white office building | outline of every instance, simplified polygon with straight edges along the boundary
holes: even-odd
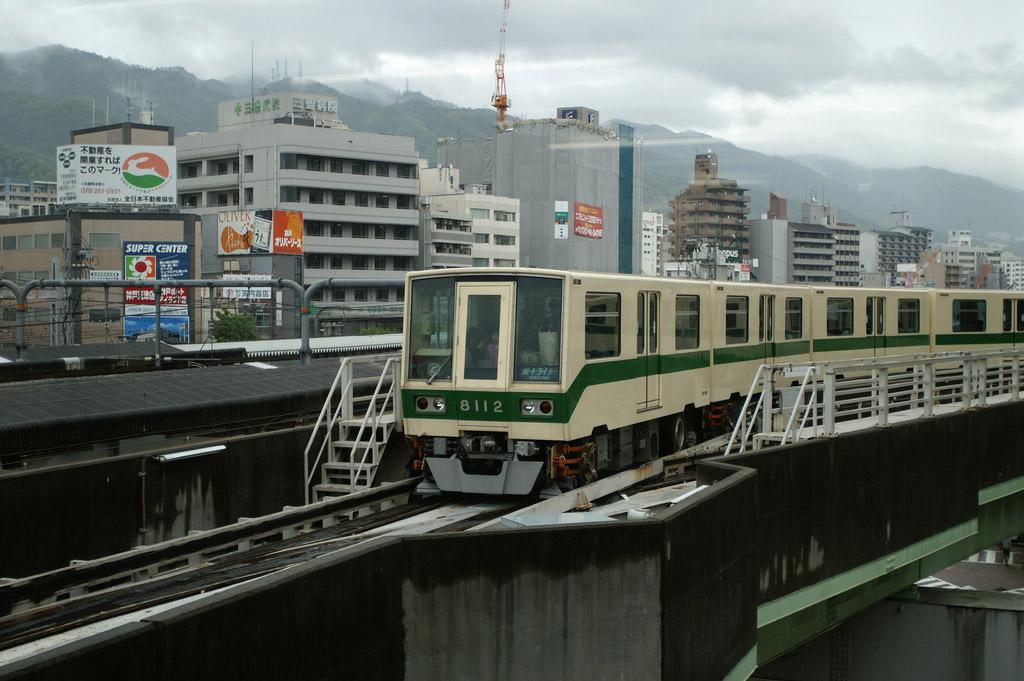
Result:
[[[420,174],[420,192],[423,217],[422,230],[423,251],[420,265],[423,269],[466,266],[485,267],[514,267],[520,264],[520,199],[492,195],[483,184],[461,185],[459,169],[448,166],[428,168],[425,161],[421,161]]]

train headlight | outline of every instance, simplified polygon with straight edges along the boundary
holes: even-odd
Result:
[[[524,414],[533,414],[537,408],[536,403],[532,400],[523,400],[521,404],[521,409]]]
[[[418,396],[415,401],[416,410],[419,412],[438,413],[445,413],[446,401],[444,397],[436,396]]]
[[[548,415],[552,412],[553,406],[552,402],[549,400],[544,400],[540,402],[539,408],[542,414]]]
[[[435,398],[433,402],[434,409],[442,413],[445,409],[445,400],[442,398]]]
[[[429,401],[424,397],[419,397],[416,401],[417,410],[426,411],[429,405]]]

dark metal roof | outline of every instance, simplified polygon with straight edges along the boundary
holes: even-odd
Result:
[[[153,355],[155,350],[154,342],[133,342],[132,343],[71,345],[58,347],[31,347],[27,349],[25,359],[30,361],[53,360],[68,358],[91,357],[119,358],[124,357],[143,357]],[[11,361],[15,361],[17,357],[16,349],[12,347],[0,348],[0,356]],[[178,349],[168,343],[161,343],[162,352],[169,355],[178,354]]]

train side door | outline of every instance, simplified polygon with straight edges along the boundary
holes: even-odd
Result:
[[[866,332],[869,339],[869,344],[874,356],[885,356],[885,298],[871,296],[866,299]]]
[[[644,393],[638,405],[638,411],[660,407],[660,369],[661,365],[659,329],[660,317],[660,293],[651,291],[637,293],[637,355],[645,381]]]
[[[1016,314],[1014,338],[1014,346],[1020,340],[1024,341],[1024,299],[1019,299],[1015,301],[1016,309]]]
[[[764,363],[773,363],[775,354],[774,342],[775,314],[775,295],[761,295],[759,305],[759,341],[762,347]]]
[[[456,390],[474,391],[460,394],[455,405],[460,421],[507,421],[509,416],[503,398],[508,383],[511,330],[511,315],[512,283],[459,283],[457,292],[456,329],[453,380]]]

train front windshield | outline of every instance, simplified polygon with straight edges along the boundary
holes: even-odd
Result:
[[[512,351],[512,382],[556,382],[560,380],[562,300],[563,296],[561,278],[526,277],[463,279],[457,285],[455,277],[432,277],[415,279],[412,283],[407,347],[408,379],[430,381],[451,381],[454,372],[458,377],[473,380],[489,380],[497,378],[498,356]],[[507,286],[515,284],[515,307],[511,320],[512,333],[498,333],[502,321],[510,311],[503,309],[503,297],[478,288],[491,282]],[[464,353],[457,352],[452,343],[456,335],[465,343]],[[454,333],[457,317],[468,327],[459,334]],[[456,315],[456,304],[459,300],[465,307],[461,317]],[[461,353],[463,365],[453,369]]]

